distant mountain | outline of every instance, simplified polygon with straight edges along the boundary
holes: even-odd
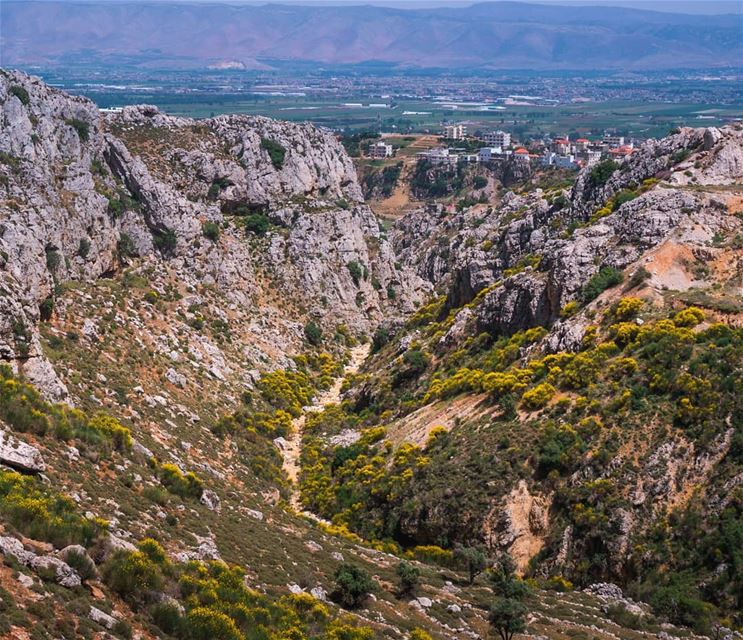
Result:
[[[461,8],[411,9],[365,6],[340,7],[272,5],[256,6],[167,2],[25,2],[5,0],[0,5],[0,58],[5,66],[58,63],[84,60],[122,62],[170,67],[200,67],[224,60],[243,61],[251,67],[256,59],[315,61],[327,64],[353,64],[374,61],[419,67],[479,67],[503,69],[647,69],[739,66],[743,56],[743,29],[738,15],[691,15],[613,7],[539,5],[513,2],[484,3]]]

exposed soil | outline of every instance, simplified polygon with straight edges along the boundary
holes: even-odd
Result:
[[[321,411],[325,406],[339,403],[341,399],[341,390],[346,377],[350,374],[356,373],[369,354],[370,343],[359,345],[351,349],[350,359],[341,376],[337,377],[330,388],[320,394],[313,400],[313,404],[304,408],[304,413],[292,421],[292,432],[285,446],[282,450],[283,462],[283,467],[292,482],[292,489],[290,503],[295,510],[302,511],[299,494],[298,480],[299,476],[302,435],[307,411]]]

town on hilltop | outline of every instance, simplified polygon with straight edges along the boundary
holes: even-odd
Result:
[[[479,131],[469,134],[465,124],[444,124],[441,130],[437,146],[418,152],[417,157],[434,165],[450,165],[455,166],[459,163],[491,163],[510,159],[527,163],[538,163],[543,166],[570,169],[578,169],[593,165],[606,158],[622,158],[632,154],[640,140],[632,139],[607,131],[599,138],[592,140],[584,136],[571,142],[569,135],[558,137],[549,137],[529,142],[528,147],[519,145],[510,133],[501,130]],[[381,139],[369,143],[365,156],[376,161],[395,157],[396,149],[383,135]]]

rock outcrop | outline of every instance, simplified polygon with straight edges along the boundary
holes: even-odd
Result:
[[[41,453],[36,447],[20,441],[1,428],[0,431],[0,465],[4,465],[23,472],[40,473],[46,471],[46,465]]]
[[[272,349],[284,353],[301,350],[303,324],[311,317],[331,334],[343,323],[356,333],[368,332],[383,318],[406,312],[426,291],[426,284],[396,266],[392,250],[370,209],[364,205],[352,163],[332,133],[306,124],[281,123],[264,118],[225,116],[202,121],[166,116],[153,107],[130,107],[104,120],[92,102],[64,94],[25,74],[2,72],[0,82],[0,357],[28,375],[49,397],[64,398],[68,391],[43,355],[36,327],[65,302],[59,287],[69,281],[90,281],[145,264],[154,273],[153,290],[161,289],[158,278],[167,274],[188,289],[213,286],[221,300],[214,313],[241,323],[249,368],[266,362]],[[223,376],[229,366],[216,367]]]
[[[451,214],[424,209],[405,216],[392,231],[392,242],[402,264],[414,270],[447,297],[447,308],[457,308],[481,296],[473,321],[478,331],[509,333],[536,325],[553,325],[565,304],[580,297],[585,284],[604,267],[626,270],[651,249],[671,239],[693,251],[706,250],[715,235],[739,227],[739,221],[723,214],[734,195],[714,191],[714,187],[735,183],[742,176],[743,131],[734,125],[720,129],[686,129],[661,140],[649,140],[632,156],[609,167],[610,175],[597,183],[592,166],[579,173],[574,187],[559,198],[549,197],[539,189],[523,196],[508,192],[496,206],[479,205]],[[614,199],[620,192],[632,195],[626,201]],[[574,343],[575,336],[565,337]]]

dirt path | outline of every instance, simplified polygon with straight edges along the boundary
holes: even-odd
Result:
[[[307,411],[320,411],[327,405],[340,403],[342,385],[348,375],[357,372],[363,362],[369,354],[370,343],[359,345],[351,349],[350,360],[344,369],[343,374],[336,378],[330,388],[317,396],[314,400],[312,405],[304,408],[304,413],[292,422],[292,432],[281,452],[283,457],[283,467],[292,482],[292,491],[290,499],[291,506],[298,512],[302,511],[300,500],[298,482],[300,467],[301,444]]]

